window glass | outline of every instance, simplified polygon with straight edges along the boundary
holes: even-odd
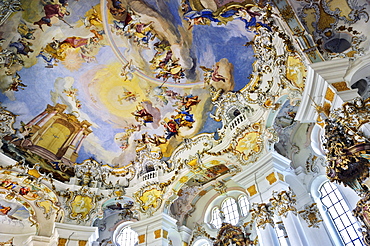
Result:
[[[193,245],[194,246],[211,246],[211,244],[205,239],[200,239],[196,241],[195,242]]]
[[[278,237],[279,242],[280,246],[290,246],[290,245],[287,234],[285,230],[285,228],[282,222],[279,222],[275,223],[275,230]]]
[[[126,226],[120,231],[116,239],[117,243],[117,245],[122,246],[133,246],[138,245],[138,234],[128,226]]]
[[[221,212],[225,218],[224,219],[225,222],[234,225],[238,224],[239,221],[241,217],[243,218],[249,214],[249,204],[248,197],[245,195],[240,195],[237,199],[231,198],[233,197],[228,197],[226,198],[220,202],[220,206],[214,206],[210,213],[211,221],[209,221],[210,224],[217,229],[221,227],[223,221],[220,215]]]
[[[329,214],[333,221],[335,226],[339,233],[345,245],[363,245],[361,231],[360,227],[357,221],[352,214],[348,206],[340,192],[338,188],[333,184],[328,181],[326,181],[320,188],[321,197],[320,197],[322,204],[326,207]]]
[[[239,197],[238,201],[239,205],[242,215],[243,216],[247,216],[249,212],[249,204],[248,200],[246,196],[243,195]]]
[[[220,228],[222,223],[220,216],[220,211],[218,207],[216,207],[212,209],[212,219],[210,223],[216,228]]]
[[[237,204],[233,198],[226,198],[222,204],[221,208],[225,216],[225,222],[235,225],[237,224],[239,220],[239,216]]]

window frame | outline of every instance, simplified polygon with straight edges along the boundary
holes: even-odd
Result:
[[[349,205],[344,196],[337,185],[327,180],[327,181],[322,182],[318,189],[320,201],[325,211],[331,220],[339,238],[341,239],[343,245],[348,246],[352,246],[359,245],[355,242],[358,241],[363,245],[364,245],[362,233],[357,230],[361,227],[358,221],[352,214]],[[351,228],[356,235],[355,237],[349,232],[348,228]],[[350,241],[345,240],[343,234],[346,234],[350,240]],[[344,218],[346,218],[349,224],[344,223]],[[327,202],[323,201],[325,198]]]
[[[208,218],[205,222],[209,225],[211,229],[219,229],[222,224],[222,221],[219,215],[215,215],[214,212],[217,209],[224,212],[226,219],[225,217],[225,222],[235,225],[246,218],[249,214],[250,204],[248,195],[244,193],[238,192],[236,196],[234,192],[234,194],[232,195],[228,195],[224,198],[220,197],[216,198],[210,205],[207,211],[208,216],[205,217]],[[236,210],[235,208],[232,213],[228,213],[222,209],[225,203],[228,199],[232,199],[234,204],[236,206]],[[246,215],[243,214],[243,210],[240,201],[241,197],[245,197],[247,204],[246,209],[244,209]],[[219,216],[218,217],[221,222],[220,226],[218,227],[213,223],[215,220],[215,216]],[[231,216],[231,220],[230,222],[228,218],[229,214],[235,214]],[[232,223],[236,218],[237,222]],[[232,217],[235,216],[235,218]]]
[[[240,211],[241,218],[243,218],[247,217],[250,213],[250,203],[248,199],[248,196],[244,194],[238,196],[237,201],[238,207]],[[241,198],[245,198],[247,202],[246,210],[246,214],[244,215],[242,207],[240,202]]]
[[[213,242],[208,239],[209,238],[202,237],[200,237],[196,239],[192,245],[193,246],[204,246],[205,243],[208,243],[208,246],[212,246],[213,244],[211,243]]]
[[[132,222],[130,223],[124,223],[116,229],[114,234],[113,235],[114,244],[118,246],[135,246],[139,244],[138,233],[133,229],[131,227]],[[121,244],[122,242],[119,241],[119,238],[122,233],[125,229],[129,229],[130,231],[135,233],[136,235],[136,241],[132,244],[129,245]]]
[[[233,197],[226,197],[221,203],[221,211],[224,213],[225,217],[225,222],[229,223],[235,226],[240,220],[240,216],[239,211],[238,204]],[[233,201],[229,204],[226,204],[230,201]],[[225,208],[224,206],[225,204]],[[235,221],[236,219],[236,223]]]
[[[221,219],[219,214],[220,214],[220,210],[221,211],[219,206],[214,206],[211,210],[211,221],[210,219],[209,223],[212,227],[212,228],[216,229],[220,228],[222,223],[222,219]],[[216,227],[218,226],[212,222],[216,220],[217,219],[214,219],[214,216],[217,216],[218,217],[217,221],[220,221],[220,224],[219,222],[220,227]],[[218,212],[218,213],[214,213],[214,212],[217,208]]]

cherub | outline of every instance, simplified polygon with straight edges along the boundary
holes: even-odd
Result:
[[[130,113],[135,116],[136,121],[141,122],[145,127],[146,123],[152,123],[153,121],[153,115],[151,114],[141,105],[140,106],[138,105],[136,110],[134,112]]]
[[[124,65],[121,69],[121,73],[120,76],[122,76],[125,81],[131,81],[133,77],[133,72],[135,71],[135,67],[132,64],[132,60],[129,61],[129,62]]]
[[[20,76],[17,72],[14,77],[12,79],[13,82],[10,85],[7,90],[10,91],[19,91],[19,89],[20,89],[24,90],[25,89],[21,87],[27,87],[27,85],[23,84]]]
[[[94,7],[92,7],[93,13],[92,13],[86,17],[85,16],[82,20],[86,28],[87,27],[96,26],[102,23],[102,21],[98,13]]]

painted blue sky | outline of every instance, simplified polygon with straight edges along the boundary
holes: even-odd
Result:
[[[30,67],[21,69],[18,73],[21,77],[22,83],[27,85],[26,89],[13,92],[7,92],[0,94],[0,100],[7,109],[17,115],[17,121],[14,127],[19,129],[21,120],[26,123],[45,110],[47,104],[53,105],[57,103],[69,104],[63,97],[63,87],[69,81],[65,78],[72,77],[72,86],[78,90],[77,99],[82,102],[82,107],[78,113],[81,120],[85,119],[92,123],[93,136],[94,140],[90,147],[83,146],[79,153],[78,163],[88,158],[102,156],[101,152],[106,150],[105,157],[113,158],[119,156],[122,152],[114,140],[116,135],[124,130],[119,128],[104,114],[86,102],[91,101],[91,96],[84,89],[87,85],[80,82],[87,73],[101,69],[110,63],[119,62],[110,46],[102,46],[96,56],[96,62],[88,63],[84,62],[80,68],[73,72],[69,70],[60,62],[54,68],[45,68],[45,63],[41,58],[37,58],[37,63]],[[226,58],[234,67],[233,72],[235,84],[234,92],[241,89],[250,81],[246,78],[252,73],[252,65],[255,59],[253,49],[243,45],[253,38],[254,34],[246,30],[243,21],[235,20],[223,25],[218,25],[214,23],[208,26],[197,25],[180,35],[192,42],[189,56],[194,58],[196,71],[198,78],[202,78],[203,71],[198,67],[203,66],[210,68],[221,59]],[[183,27],[183,30],[187,30],[187,25],[182,16],[180,1],[164,1],[146,0],[147,4],[176,27]],[[64,19],[73,25],[84,16],[86,12],[100,2],[95,0],[86,5],[87,0],[71,1],[68,7],[72,14]],[[65,35],[65,39],[69,34],[78,36],[78,31],[82,31],[85,35],[80,35],[85,38],[87,33],[92,36],[84,26],[72,29],[63,23],[59,23],[45,30],[39,34],[51,40],[53,34]],[[204,125],[200,132],[212,133],[222,126],[220,122],[216,122],[209,117],[209,111],[203,119]],[[69,109],[66,113],[73,113],[73,105],[69,105]],[[131,47],[119,47],[120,51],[131,49]],[[38,54],[39,50],[30,55],[34,56]],[[160,112],[164,115],[170,112]],[[152,57],[148,57],[148,64]],[[55,27],[56,33],[51,29]],[[171,90],[171,84],[167,85]],[[48,37],[46,33],[51,33]],[[12,94],[8,98],[7,94]],[[204,89],[203,93],[207,93]]]

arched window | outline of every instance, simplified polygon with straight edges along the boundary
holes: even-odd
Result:
[[[193,246],[211,246],[211,244],[208,240],[203,238],[204,239],[199,239],[194,242]]]
[[[275,222],[275,229],[278,239],[280,246],[290,246],[290,242],[289,242],[285,227],[284,226],[284,225],[281,220],[280,222]]]
[[[226,198],[223,202],[221,208],[225,216],[225,222],[227,222],[233,225],[236,225],[239,221],[239,217],[238,208],[236,203],[234,199],[230,197],[231,198]]]
[[[352,245],[356,246],[359,245],[364,245],[362,241],[362,237],[360,227],[357,221],[351,212],[341,193],[337,187],[333,184],[326,180],[319,189],[321,202],[326,208],[345,246]]]
[[[213,208],[211,214],[212,212],[212,218],[211,216],[212,220],[209,222],[216,228],[220,228],[220,227],[222,223],[220,216],[220,211],[218,207],[214,207],[216,208]]]
[[[133,230],[132,230],[130,226],[125,226],[127,227],[122,228],[120,232],[118,234],[116,238],[117,245],[122,246],[134,246],[138,245],[138,234]]]
[[[248,216],[249,212],[249,202],[247,196],[244,194],[236,193],[240,196],[233,194],[223,199],[219,196],[217,199],[210,207],[209,213],[207,221],[209,223],[215,228],[220,228],[222,224],[222,219],[219,213],[222,213],[225,218],[224,221],[233,225],[238,224],[240,220]]]
[[[239,195],[238,202],[241,213],[243,217],[247,216],[249,212],[249,203],[247,197],[245,195],[241,195],[240,197]]]

